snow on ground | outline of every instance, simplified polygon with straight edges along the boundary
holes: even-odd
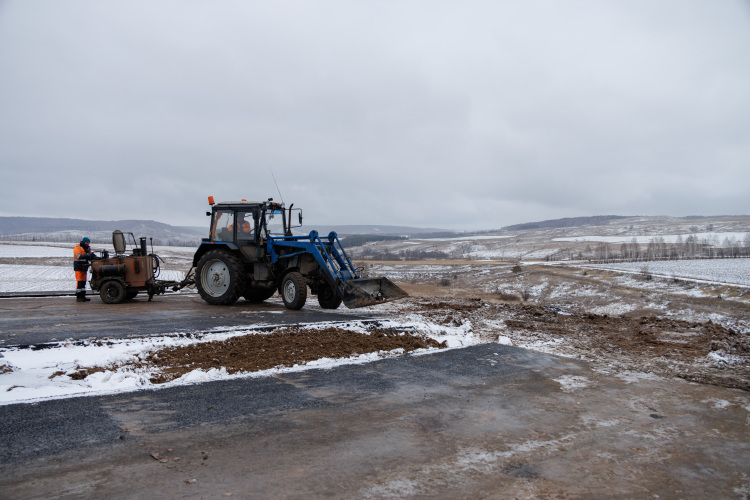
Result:
[[[26,265],[16,265],[0,264],[0,293],[14,292],[47,291],[74,291],[76,283],[75,275],[72,266],[65,268],[58,266]]]
[[[145,369],[133,368],[110,369],[88,375],[85,379],[75,380],[66,375],[74,372],[80,367],[108,367],[136,361],[152,351],[164,348],[225,339],[240,335],[263,335],[268,326],[249,326],[242,328],[220,330],[200,336],[174,334],[154,337],[80,342],[63,341],[44,348],[12,348],[0,349],[0,405],[32,402],[49,399],[59,399],[76,396],[110,394],[199,383],[214,380],[268,376],[273,374],[317,369],[328,369],[336,366],[371,362],[386,356],[402,355],[402,348],[389,353],[384,352],[367,354],[341,359],[326,358],[291,367],[281,367],[257,372],[228,375],[225,370],[193,371],[171,382],[156,385],[150,381],[151,373]],[[473,332],[470,323],[455,327],[433,324],[416,317],[411,321],[382,321],[379,327],[404,329],[428,336],[440,342],[446,341],[448,349],[477,344],[481,341]],[[346,328],[364,333],[368,331],[363,321],[345,322]],[[311,324],[308,328],[326,328],[343,324],[332,322]],[[417,355],[435,351],[435,349],[420,349],[411,353]]]
[[[733,284],[745,286],[750,286],[750,259],[711,259],[689,260],[659,261],[626,262],[601,265],[586,265],[581,267],[618,270],[635,273],[639,273],[646,267],[651,274],[669,277],[696,279],[721,284]]]
[[[70,243],[49,243],[41,242],[37,243],[19,242],[0,242],[0,258],[45,258],[68,257],[72,260],[74,244]],[[191,260],[196,250],[195,247],[155,246],[153,248],[149,247],[149,251],[154,250],[152,251],[164,259],[175,258],[185,259],[190,258]],[[91,249],[96,252],[107,250],[110,254],[114,254],[114,249],[106,245],[92,244]],[[126,253],[130,253],[131,243]]]
[[[46,259],[71,258],[63,265],[47,265],[48,261],[43,264],[0,264],[0,293],[55,291],[74,291],[76,282],[74,272],[72,268],[73,254],[73,244],[38,243],[31,244],[11,243],[0,243],[0,258],[37,259],[42,263]],[[179,247],[157,246],[152,250],[163,259],[161,270],[157,279],[172,281],[181,281],[189,269],[195,249],[186,247]],[[96,245],[91,248],[97,252],[104,248]],[[165,269],[167,266],[184,270]],[[112,249],[108,250],[113,253]]]
[[[445,238],[424,238],[420,239],[415,237],[411,238],[411,241],[422,242],[444,242],[453,241],[460,242],[465,241],[492,240],[510,238],[515,235],[478,235],[476,236],[455,237]]]
[[[34,265],[22,265],[0,264],[0,293],[19,292],[64,291],[74,291],[76,283],[75,275],[71,265],[70,267]],[[177,271],[170,271],[162,270],[158,279],[165,280],[181,281],[184,277],[184,273]],[[88,282],[86,287],[90,289]]]
[[[18,244],[0,243],[0,258],[33,258],[56,257],[69,257],[72,264],[73,254],[73,249],[74,245],[70,244],[66,247],[52,246],[39,244],[35,245],[24,245]]]

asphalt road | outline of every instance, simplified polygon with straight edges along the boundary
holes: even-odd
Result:
[[[370,318],[373,314],[364,309],[345,313],[308,307],[298,311],[291,311],[285,308],[279,299],[269,301],[259,304],[250,304],[242,299],[230,306],[210,306],[196,294],[157,295],[151,302],[140,296],[133,300],[114,305],[104,303],[95,295],[90,302],[77,303],[74,297],[28,298],[10,298],[0,299],[0,346],[23,345],[35,345],[47,342],[95,337],[121,338],[131,336],[146,336],[177,332],[195,332],[216,328],[263,324],[273,325]]]
[[[740,498],[750,492],[747,465],[750,461],[750,405],[744,392],[663,379],[595,373],[585,363],[496,344],[385,359],[367,364],[95,397],[0,406],[0,498],[378,498],[391,497],[474,498],[603,497]],[[214,313],[211,309],[176,307],[181,321],[208,321]],[[43,316],[49,326],[64,322],[60,316],[71,310],[81,319],[77,304],[69,303]],[[306,316],[287,312],[269,315],[269,320],[290,321]],[[127,313],[119,327],[131,328]],[[162,327],[171,331],[175,323],[165,320]]]

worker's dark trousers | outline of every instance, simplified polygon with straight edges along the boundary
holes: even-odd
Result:
[[[86,282],[85,280],[83,281],[77,281],[76,297],[78,301],[83,301],[85,298],[86,293],[85,290],[85,286]]]

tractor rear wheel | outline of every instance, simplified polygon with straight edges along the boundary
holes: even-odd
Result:
[[[228,305],[237,301],[244,291],[247,278],[243,271],[241,261],[231,253],[221,250],[212,250],[203,255],[196,266],[196,286],[203,300],[212,305]]]
[[[108,280],[101,286],[100,293],[101,300],[105,303],[110,304],[116,304],[120,303],[125,299],[126,291],[124,284],[117,280]]]
[[[307,296],[307,285],[303,276],[297,272],[290,272],[283,277],[281,284],[281,295],[284,303],[287,308],[293,310],[299,310],[304,306]]]
[[[342,300],[332,289],[328,288],[324,288],[317,294],[319,305],[324,309],[336,309],[341,305]]]
[[[259,303],[264,301],[269,298],[275,293],[275,289],[271,288],[270,290],[266,288],[248,287],[245,291],[243,295],[245,299],[249,302],[254,303]]]

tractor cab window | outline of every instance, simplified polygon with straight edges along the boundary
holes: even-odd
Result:
[[[273,210],[268,208],[265,215],[265,226],[266,236],[270,235],[275,236],[285,236],[285,212],[280,209]]]
[[[211,240],[216,241],[233,241],[234,217],[234,211],[230,210],[217,210],[214,215],[214,219],[210,237]]]
[[[254,212],[252,211],[247,212],[243,211],[238,211],[237,216],[237,240],[255,240],[255,225]]]

